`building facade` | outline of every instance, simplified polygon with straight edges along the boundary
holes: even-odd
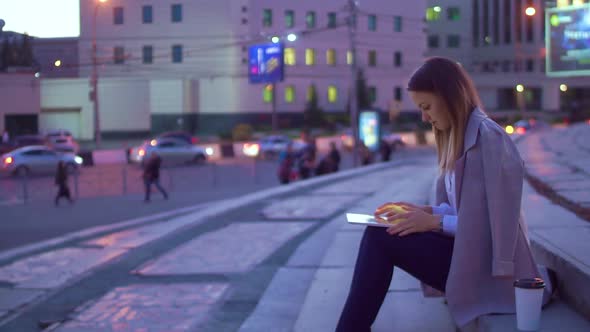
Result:
[[[327,112],[344,113],[348,103],[351,72],[351,50],[347,23],[350,15],[345,0],[283,2],[268,0],[147,1],[141,0],[111,0],[104,2],[80,1],[81,30],[78,45],[80,79],[47,79],[43,80],[42,107],[64,115],[74,109],[79,109],[76,131],[82,139],[92,139],[92,103],[87,99],[93,60],[92,44],[95,39],[99,78],[98,91],[102,132],[112,135],[182,129],[200,133],[217,133],[230,130],[236,123],[270,124],[274,95],[281,128],[302,122],[303,112],[314,90],[321,108]],[[387,111],[393,100],[398,100],[397,108],[412,110],[411,102],[403,96],[407,79],[421,62],[426,51],[423,14],[426,6],[424,1],[411,2],[367,0],[360,2],[356,23],[357,39],[357,62],[364,72],[373,106]],[[248,49],[251,45],[270,42],[272,36],[279,37],[285,48],[285,79],[273,87],[262,84],[250,84],[248,78]],[[292,32],[298,38],[291,42],[284,38]],[[75,90],[78,95],[65,98]]]
[[[552,118],[568,112],[574,104],[590,109],[590,100],[585,100],[582,96],[589,94],[587,77],[550,78],[545,73],[545,8],[583,5],[587,1],[579,0],[569,0],[553,2],[542,0],[471,0],[467,1],[453,0],[429,0],[426,15],[428,27],[428,55],[444,55],[458,60],[472,75],[488,112],[497,117],[512,118],[523,116],[535,116]]]

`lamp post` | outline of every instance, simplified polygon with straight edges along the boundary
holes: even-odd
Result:
[[[101,3],[104,3],[108,0],[96,0],[94,7],[93,19],[92,28],[92,64],[91,85],[92,89],[91,94],[91,98],[93,102],[94,133],[94,137],[96,148],[100,148],[101,142],[100,119],[99,112],[98,87],[98,73],[97,48],[96,33],[97,17],[98,9]]]

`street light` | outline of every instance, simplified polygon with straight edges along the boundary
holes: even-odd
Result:
[[[98,9],[101,3],[106,3],[108,0],[98,0],[94,6],[94,10],[92,30],[92,68],[91,85],[92,87],[91,96],[93,103],[94,127],[94,134],[95,144],[97,148],[101,145],[100,121],[99,112],[98,89],[98,75],[97,48],[96,33],[97,17]]]
[[[560,91],[565,92],[569,89],[568,88],[566,84],[560,84],[560,88],[559,86]]]
[[[61,60],[57,60],[54,62],[54,66],[56,67],[60,67],[62,63]]]
[[[530,6],[525,9],[525,14],[530,17],[534,16],[536,12],[536,9],[534,7]]]

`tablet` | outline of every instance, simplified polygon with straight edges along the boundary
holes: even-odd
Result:
[[[348,223],[368,226],[381,227],[387,228],[393,226],[390,224],[380,223],[376,221],[373,215],[361,214],[351,213],[347,213],[346,215]]]

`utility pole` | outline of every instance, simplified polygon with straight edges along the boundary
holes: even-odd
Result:
[[[357,167],[359,163],[359,149],[358,118],[357,71],[356,40],[357,4],[355,0],[348,0],[349,14],[348,24],[349,28],[349,36],[351,56],[351,75],[350,110],[350,123],[352,128],[353,142],[353,147],[352,151],[353,155],[353,167]]]
[[[93,103],[94,129],[94,136],[96,148],[99,148],[101,144],[101,137],[100,126],[99,109],[98,86],[98,75],[97,46],[96,29],[97,14],[99,3],[96,3],[94,7],[94,14],[92,34],[92,69],[91,86],[92,90],[91,92],[91,96]]]

